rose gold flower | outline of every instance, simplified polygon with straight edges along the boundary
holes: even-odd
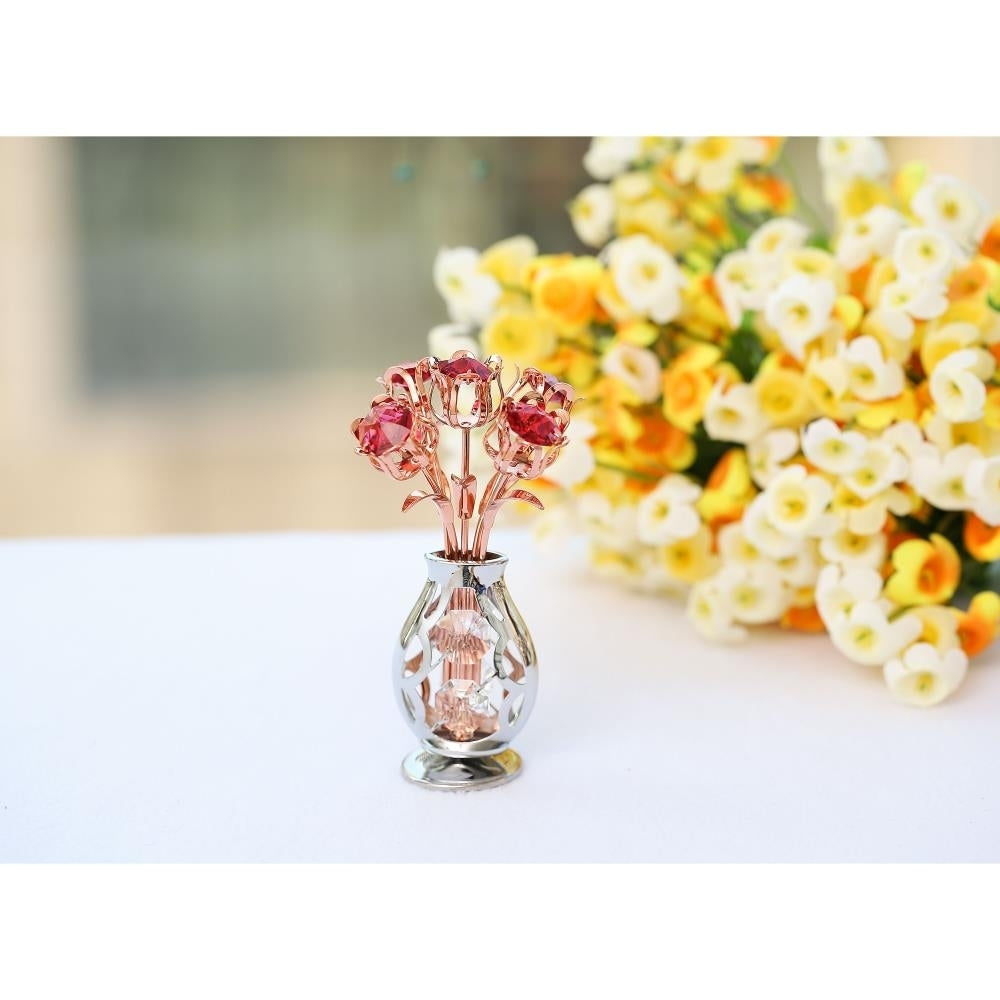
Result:
[[[374,398],[369,412],[365,417],[356,419],[350,427],[358,442],[357,453],[366,455],[374,467],[401,481],[411,478],[431,463],[438,441],[438,430],[435,424],[427,418],[408,396],[400,394],[385,394]]]
[[[479,361],[471,351],[459,350],[447,360],[432,359],[429,368],[431,387],[429,395],[430,405],[436,419],[451,427],[465,430],[482,427],[492,420],[503,395],[500,379],[502,361],[494,354],[485,362]]]
[[[552,464],[566,440],[565,433],[570,421],[570,412],[575,402],[572,387],[530,367],[525,370],[518,382],[501,404],[497,417],[495,433],[488,435],[485,446],[499,472],[527,479],[537,478]]]

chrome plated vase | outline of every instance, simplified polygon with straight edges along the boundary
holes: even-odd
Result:
[[[491,553],[482,561],[452,560],[439,553],[426,554],[428,580],[402,628],[394,654],[393,681],[396,696],[407,722],[422,744],[402,761],[403,774],[409,781],[435,788],[459,790],[492,786],[511,780],[520,771],[521,759],[508,745],[526,722],[535,700],[538,673],[535,651],[527,629],[503,582],[508,557]]]

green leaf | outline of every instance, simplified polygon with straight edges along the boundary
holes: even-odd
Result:
[[[732,364],[738,370],[745,381],[750,382],[756,375],[767,354],[759,336],[752,326],[752,313],[744,313],[740,328],[729,337],[723,359]]]

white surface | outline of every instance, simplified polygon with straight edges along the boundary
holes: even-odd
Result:
[[[824,638],[758,632],[747,646],[720,649],[698,640],[675,603],[632,595],[539,559],[525,539],[499,531],[512,558],[507,581],[535,637],[542,674],[536,710],[517,744],[526,768],[511,786],[465,795],[429,792],[403,783],[397,768],[414,741],[396,708],[389,686],[390,640],[421,589],[427,535],[277,536],[121,541],[4,543],[0,556],[0,861],[995,861],[1000,860],[1000,675],[995,656],[976,665],[958,695],[937,710],[921,711],[894,704],[876,674],[842,660]]]

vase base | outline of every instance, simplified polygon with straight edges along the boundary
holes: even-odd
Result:
[[[424,787],[448,791],[471,791],[500,785],[510,781],[520,773],[522,763],[520,755],[511,748],[491,756],[460,758],[447,757],[423,748],[417,748],[402,761],[402,774],[406,780]]]

